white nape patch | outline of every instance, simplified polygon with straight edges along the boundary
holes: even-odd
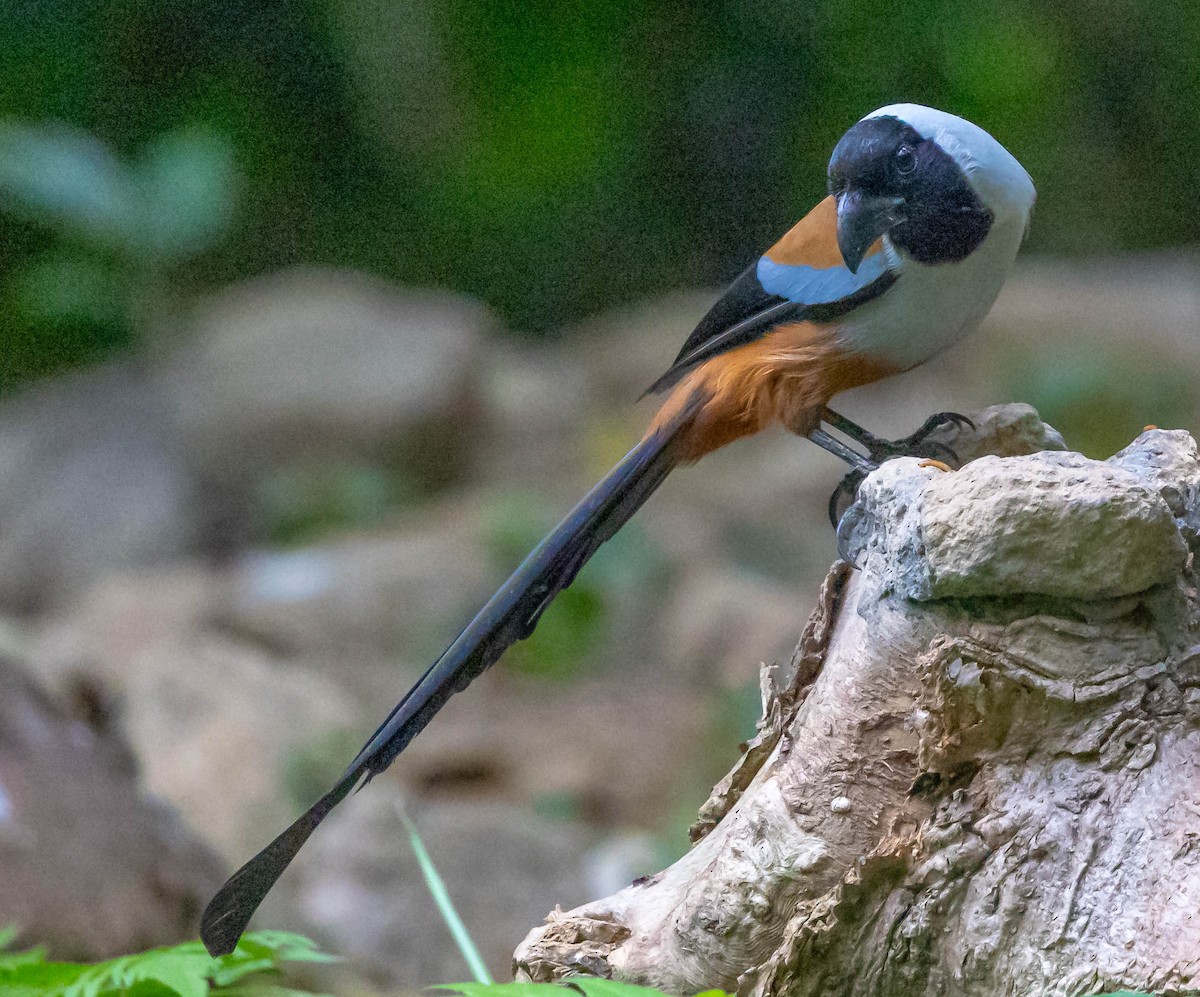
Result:
[[[1015,157],[984,129],[961,117],[919,104],[901,103],[882,107],[865,116],[863,120],[876,117],[891,116],[906,122],[924,137],[935,141],[962,169],[985,204],[998,214],[1020,214],[1023,229],[1037,195],[1031,178]]]

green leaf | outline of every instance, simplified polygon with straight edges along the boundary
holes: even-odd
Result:
[[[426,850],[415,825],[402,811],[400,818],[410,838],[410,844],[423,874],[428,888],[443,919],[470,970],[480,985],[492,986],[492,980],[482,959],[454,906],[443,881]]]
[[[321,951],[315,942],[302,935],[283,931],[261,930],[247,933],[242,939],[242,943],[247,949],[272,952],[277,962],[290,961],[298,961],[320,963],[341,962],[341,957]]]
[[[339,957],[320,951],[312,940],[300,935],[281,931],[254,931],[247,933],[240,939],[234,952],[215,960],[215,969],[211,965],[209,975],[216,987],[225,987],[252,974],[276,970],[282,962],[330,963],[340,961]]]
[[[228,231],[233,217],[235,177],[234,155],[229,140],[210,130],[193,127],[167,133],[150,144],[133,170],[119,161],[105,144],[88,134],[57,123],[40,124],[0,123],[0,202],[38,221],[74,232],[107,249],[114,249],[154,265],[173,262],[211,247]]]
[[[566,979],[563,984],[589,997],[648,997],[659,992],[651,988],[641,987],[606,979],[589,977],[580,977]]]
[[[81,964],[59,963],[45,963],[40,957],[15,966],[0,966],[0,991],[7,997],[47,997],[62,994],[86,967]]]
[[[121,991],[129,989],[140,983],[155,984],[154,991],[179,997],[206,997],[209,991],[208,976],[212,968],[212,959],[199,943],[194,942],[168,948],[161,948],[104,962],[87,968],[67,990],[64,997],[97,997],[111,990]]]
[[[595,977],[582,976],[568,978],[563,984],[582,993],[588,997],[653,997],[662,993],[656,989]],[[722,990],[710,990],[697,997],[727,997]]]
[[[12,122],[0,123],[0,199],[36,220],[69,227],[104,245],[125,247],[138,227],[140,216],[128,173],[107,146],[89,134],[58,123],[35,125]]]
[[[27,951],[8,953],[0,953],[0,979],[5,971],[16,967],[43,962],[45,958],[45,948],[36,948]]]
[[[233,217],[235,171],[233,150],[228,140],[213,131],[194,127],[174,131],[160,137],[148,147],[136,170],[135,178],[141,214],[140,240],[147,252],[170,259],[178,259],[210,248],[228,231]]]
[[[7,997],[209,997],[210,981],[222,997],[238,994],[248,997],[299,997],[308,993],[261,981],[262,973],[275,972],[284,961],[323,962],[337,961],[336,957],[321,952],[309,938],[284,932],[251,932],[242,939],[234,953],[217,960],[210,957],[199,940],[125,956],[92,965],[45,962],[43,950],[0,956],[0,993]],[[13,932],[5,932],[0,939],[11,941]]]
[[[272,983],[262,983],[261,977],[251,980],[247,978],[268,971],[277,971],[282,962],[332,963],[340,961],[339,957],[320,951],[312,940],[294,933],[264,930],[249,932],[241,938],[233,953],[215,960],[216,967],[209,975],[221,997],[310,997],[310,993]]]

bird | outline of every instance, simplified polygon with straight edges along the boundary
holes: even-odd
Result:
[[[531,634],[544,610],[604,542],[616,533],[673,470],[776,423],[837,455],[860,477],[891,455],[918,451],[932,427],[959,417],[943,412],[903,441],[882,441],[827,407],[834,395],[912,369],[954,344],[979,324],[1000,292],[1027,231],[1036,195],[1030,175],[987,131],[959,116],[918,104],[901,103],[878,108],[850,126],[832,150],[827,172],[828,194],[736,279],[703,317],[668,368],[647,390],[664,398],[641,440],[543,539],[392,710],[330,790],[226,882],[202,912],[201,938],[212,956],[232,952],[255,910],[318,825],[343,799],[386,769],[450,698],[495,662],[508,647]],[[828,432],[826,425],[866,447],[866,456]]]

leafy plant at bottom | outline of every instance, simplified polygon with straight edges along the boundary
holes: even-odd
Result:
[[[46,962],[44,949],[15,952],[2,951],[13,941],[16,931],[10,928],[0,932],[0,992],[7,997],[205,997],[211,993],[226,997],[298,997],[305,992],[285,987],[264,976],[277,974],[283,962],[336,962],[336,957],[319,951],[313,942],[302,936],[278,931],[256,931],[244,936],[233,953],[216,959],[209,956],[200,942],[187,942],[93,964]]]

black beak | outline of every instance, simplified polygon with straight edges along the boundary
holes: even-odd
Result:
[[[904,202],[904,198],[878,195],[868,195],[853,189],[848,189],[838,196],[837,227],[838,248],[850,272],[855,274],[863,258],[875,241],[903,219],[899,212]]]

